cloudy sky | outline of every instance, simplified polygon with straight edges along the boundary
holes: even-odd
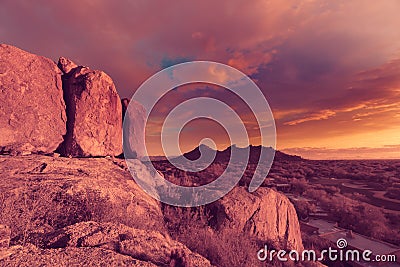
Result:
[[[103,70],[113,78],[121,97],[131,97],[138,87],[155,72],[177,63],[194,60],[210,60],[230,65],[250,76],[261,89],[273,112],[277,129],[277,149],[311,158],[400,158],[400,4],[399,0],[367,1],[361,0],[345,1],[299,0],[209,1],[159,1],[145,0],[117,1],[95,0],[65,1],[39,1],[2,0],[0,7],[0,42],[14,45],[23,49],[56,60],[63,55],[80,64]],[[181,88],[154,112],[154,121],[159,120],[163,114],[173,107],[174,99],[180,100],[203,95],[215,97],[235,105],[242,118],[251,117],[245,106],[236,105],[237,99],[221,88],[191,88],[188,86]],[[225,133],[218,124],[203,119],[186,126],[181,136],[182,151],[192,149],[203,137],[213,137],[220,149],[227,145]],[[149,145],[151,154],[161,154],[159,146],[155,145],[157,127],[152,126]],[[251,142],[257,146],[256,132],[249,133]],[[250,118],[245,126],[249,129],[252,123]]]

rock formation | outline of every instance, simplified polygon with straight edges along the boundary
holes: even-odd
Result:
[[[27,156],[4,156],[0,158],[0,197],[2,201],[2,207],[0,215],[0,224],[4,226],[4,239],[6,244],[11,239],[12,247],[5,252],[6,254],[0,262],[1,266],[10,266],[23,261],[21,257],[40,263],[54,256],[56,263],[75,262],[84,252],[83,247],[87,247],[88,255],[82,259],[98,261],[94,256],[107,257],[106,262],[124,262],[128,265],[134,263],[133,258],[163,266],[176,262],[175,266],[210,266],[208,260],[193,252],[178,242],[172,240],[165,229],[160,204],[141,190],[132,179],[123,160],[107,158],[66,158],[35,155]],[[142,177],[151,175],[137,159],[135,174]],[[40,248],[17,248],[17,244],[34,244]],[[110,250],[121,253],[117,255],[103,250]],[[127,255],[131,258],[123,258],[120,254]],[[12,229],[9,237],[9,225]],[[80,247],[73,249],[68,247]]]
[[[256,236],[258,240],[271,241],[275,243],[276,247],[284,249],[295,249],[299,251],[303,250],[302,242],[299,224],[295,208],[287,197],[269,188],[260,188],[252,194],[248,193],[244,187],[236,187],[228,194],[221,199],[207,206],[211,214],[215,216],[212,223],[214,228],[218,231],[224,231],[227,229],[235,229]]]
[[[186,227],[185,221],[178,215],[171,218],[162,212],[161,204],[143,191],[131,177],[152,182],[158,173],[152,173],[138,158],[145,156],[144,137],[146,111],[141,104],[124,99],[121,103],[111,78],[103,72],[80,66],[65,58],[60,58],[57,66],[48,59],[31,54],[7,45],[0,45],[0,154],[10,154],[0,156],[0,266],[211,266],[210,261],[185,246],[186,242],[173,240],[170,235],[177,238],[166,221],[174,220]],[[234,231],[254,236],[257,241],[274,241],[277,248],[303,250],[299,225],[293,206],[285,196],[271,189],[261,188],[251,194],[243,187],[238,187],[220,200],[198,209],[212,215],[205,226],[213,234],[218,232],[218,237],[226,237]],[[124,150],[127,161],[104,156],[114,156],[122,153],[122,113],[125,117],[124,138]],[[69,158],[53,153],[55,149]],[[206,255],[211,246],[201,251]],[[196,247],[186,244],[200,253]],[[39,155],[26,155],[33,152]]]
[[[60,58],[58,65],[63,72],[62,78],[65,102],[67,107],[67,133],[63,143],[59,149],[61,154],[76,157],[103,156],[111,155],[115,156],[122,153],[122,121],[121,117],[122,109],[120,99],[112,80],[106,73],[96,70],[90,70],[88,67],[78,66],[71,61],[65,58]]]
[[[158,266],[210,266],[210,262],[198,254],[191,251],[184,245],[171,239],[168,235],[155,231],[145,230],[132,228],[121,224],[109,223],[99,223],[89,221],[69,226],[53,233],[48,234],[44,236],[47,248],[84,247],[98,247],[115,251],[143,261],[150,262]]]
[[[87,220],[106,221],[122,223],[132,227],[162,231],[163,227],[163,216],[158,202],[149,196],[138,187],[128,172],[119,166],[123,166],[124,161],[101,158],[74,158],[52,157],[36,155],[11,157],[7,156],[0,157],[0,198],[2,205],[0,216],[0,224],[11,226],[12,240],[23,240],[29,232],[52,231],[71,224]],[[138,161],[136,171],[137,175],[144,177],[151,175],[143,165]]]
[[[141,266],[181,266],[194,267],[201,266],[203,267],[212,266],[209,261],[200,255],[189,250],[185,245],[173,240],[167,235],[154,231],[144,230],[132,228],[121,224],[107,223],[100,223],[89,221],[69,226],[54,232],[40,235],[36,239],[42,239],[42,244],[39,248],[33,245],[23,246],[14,246],[0,252],[0,262],[1,266],[55,266]],[[31,265],[24,265],[27,261]]]
[[[91,267],[106,266],[121,266],[144,267],[153,267],[157,266],[149,262],[140,261],[129,256],[120,254],[110,250],[92,247],[76,248],[69,247],[58,249],[40,249],[33,245],[29,244],[25,246],[15,246],[3,251],[0,251],[0,265],[4,267],[13,267],[17,266],[22,267],[40,266],[44,267],[63,266],[87,266]]]
[[[1,134],[0,141],[0,153],[8,153],[15,154],[35,152],[40,152],[49,153],[54,151],[63,140],[63,136],[66,132],[66,118],[61,79],[61,72],[54,62],[46,58],[32,54],[12,46],[1,44],[0,47],[0,130]]]
[[[145,156],[145,120],[146,112],[145,108],[141,104],[136,101],[130,101],[126,98],[122,100],[123,112],[124,121],[123,122],[123,146],[124,154],[126,158],[141,158]]]

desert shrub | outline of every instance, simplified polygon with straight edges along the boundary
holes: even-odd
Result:
[[[311,203],[308,201],[297,201],[293,203],[296,210],[297,214],[299,218],[304,218],[308,217],[309,213],[315,212],[316,211],[316,207],[315,204]]]
[[[324,186],[324,190],[328,193],[332,195],[339,193],[340,193],[340,189],[338,187],[334,186]]]
[[[292,182],[292,184],[293,192],[297,193],[301,195],[309,188],[309,185],[307,181],[303,178],[299,179],[294,179]]]
[[[172,237],[184,244],[191,250],[196,252],[210,260],[212,264],[223,267],[238,266],[261,266],[260,262],[257,258],[257,251],[265,245],[248,234],[232,229],[226,229],[221,232],[215,231],[210,225],[211,215],[206,212],[203,207],[195,208],[179,208],[163,205],[163,211],[166,225]]]
[[[16,191],[2,192],[0,199],[0,223],[11,227],[13,244],[23,244],[29,241],[29,237],[34,233],[43,233],[59,229],[72,224],[83,221],[92,220],[97,212],[100,216],[108,212],[105,210],[111,210],[106,207],[104,199],[100,197],[100,193],[94,190],[88,189],[84,192],[71,196],[64,191],[60,191],[57,187],[48,187],[32,183],[27,181],[24,186],[20,188]]]
[[[384,195],[390,198],[396,199],[400,200],[400,188],[394,187],[390,188],[388,188],[387,193]]]
[[[256,254],[261,246],[247,234],[241,233],[231,229],[220,233],[213,231],[211,228],[197,225],[184,228],[176,238],[183,243],[184,243],[192,250],[202,255],[210,260],[212,264],[219,266],[256,266],[260,264]]]

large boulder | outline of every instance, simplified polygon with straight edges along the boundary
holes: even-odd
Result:
[[[108,158],[68,158],[37,155],[30,155],[26,156],[0,156],[0,224],[11,226],[11,244],[23,244],[30,234],[50,232],[78,222],[92,220],[102,222],[114,222],[141,229],[148,229],[164,232],[164,221],[159,202],[154,199],[141,190],[126,170],[123,160]],[[135,170],[135,175],[149,179],[153,176],[139,160],[131,160],[137,162],[129,167]]]
[[[49,153],[54,151],[63,140],[63,136],[66,132],[66,123],[65,104],[63,98],[61,76],[61,72],[55,63],[49,59],[35,55],[9,45],[0,44],[0,130],[1,134],[0,141],[0,153],[9,153],[14,154],[34,152],[40,152]]]
[[[244,187],[235,187],[231,192],[218,201],[206,206],[210,213],[214,215],[212,223],[213,227],[222,234],[225,232],[229,234],[232,229],[254,236],[257,240],[272,242],[275,247],[283,249],[296,249],[298,252],[303,250],[300,228],[295,208],[287,197],[280,193],[268,188],[260,188],[253,193],[249,193]]]
[[[88,67],[78,66],[71,61],[65,58],[60,58],[58,65],[63,72],[62,80],[63,82],[64,98],[67,106],[67,133],[64,141],[59,150],[63,155],[78,157],[103,156],[111,155],[115,156],[122,153],[122,109],[121,102],[112,79],[105,73],[101,71],[88,69]]]
[[[146,111],[142,104],[134,100],[130,101],[131,100],[124,98],[126,99],[122,99],[123,115],[124,119],[123,124],[123,146],[124,154],[125,158],[138,158],[140,159],[146,156],[145,149],[145,123]]]

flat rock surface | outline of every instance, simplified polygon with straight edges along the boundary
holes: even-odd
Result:
[[[1,134],[0,141],[0,153],[8,153],[15,154],[31,152],[53,152],[63,140],[63,136],[66,132],[66,117],[61,78],[61,72],[55,63],[47,58],[35,55],[9,45],[0,44],[0,130]]]

